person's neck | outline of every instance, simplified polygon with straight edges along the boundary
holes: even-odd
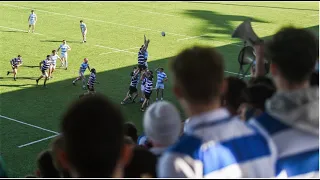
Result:
[[[220,101],[215,101],[215,100],[211,102],[206,104],[198,104],[190,103],[188,104],[187,113],[190,116],[188,117],[196,116],[202,114],[206,112],[209,112],[217,109],[221,107],[221,105]]]
[[[277,91],[282,92],[286,92],[293,91],[301,89],[305,89],[310,87],[309,81],[305,81],[301,83],[290,83],[282,81],[282,82],[279,83],[277,87]]]

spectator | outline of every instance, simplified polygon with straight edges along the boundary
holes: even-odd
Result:
[[[52,141],[51,146],[51,151],[54,167],[59,171],[60,177],[65,178],[69,178],[71,177],[69,173],[68,173],[66,169],[62,168],[60,160],[58,158],[58,154],[64,152],[65,152],[65,147],[64,143],[65,143],[62,135],[59,135]]]
[[[125,135],[131,137],[132,140],[136,143],[137,143],[138,137],[138,131],[135,125],[131,122],[126,122],[124,125],[124,131]]]
[[[264,112],[265,112],[265,104],[266,100],[270,98],[275,92],[275,89],[274,89],[269,86],[265,84],[258,84],[247,88],[243,90],[242,97],[242,98],[245,102],[241,105],[240,112],[240,118],[245,121],[249,120],[251,118],[256,117],[260,115]]]
[[[310,87],[309,79],[319,55],[319,44],[318,40],[312,33],[305,30],[292,27],[287,27],[282,29],[274,35],[272,39],[265,44],[265,57],[272,62],[270,70],[277,88],[277,92],[266,103],[266,112],[249,123],[256,126],[264,133],[269,136],[276,147],[278,152],[277,173],[278,177],[284,178],[288,177],[307,178],[319,178],[319,91],[318,87]],[[264,47],[260,45],[260,50]]]
[[[152,145],[151,152],[157,156],[160,157],[163,152],[170,146],[174,144],[178,139],[180,134],[181,128],[181,120],[180,115],[178,111],[175,106],[170,103],[166,101],[163,101],[154,103],[149,107],[144,115],[143,122],[144,131],[148,139]]]
[[[223,95],[223,104],[222,104],[229,112],[232,116],[236,116],[238,112],[238,110],[240,106],[243,101],[241,98],[242,92],[246,87],[247,86],[245,82],[242,80],[236,77],[228,76],[230,77],[225,78],[227,88]]]
[[[132,157],[129,164],[126,166],[125,171],[125,178],[155,178],[156,176],[156,167],[157,157],[145,148],[138,146],[134,148]]]
[[[124,133],[123,126],[124,120],[122,115],[118,108],[102,95],[94,94],[96,95],[87,96],[79,99],[71,106],[63,117],[61,126],[63,135],[65,142],[65,153],[61,153],[60,158],[61,165],[69,171],[72,178],[79,177],[103,178],[110,177],[122,177],[123,173],[122,167],[127,163],[131,150],[124,145]]]
[[[249,84],[247,85],[251,86],[255,85],[260,84],[266,85],[273,89],[277,89],[276,88],[272,79],[265,76],[257,76],[259,77],[252,78],[249,80]]]
[[[38,168],[36,172],[37,177],[42,178],[59,178],[60,176],[58,170],[54,167],[53,162],[52,155],[51,157],[51,152],[50,150],[46,150],[42,152],[38,155],[37,162],[37,166]]]
[[[157,173],[160,178],[181,178],[185,177],[192,178],[253,178],[272,177],[274,174],[274,165],[275,161],[272,157],[267,143],[263,137],[254,130],[250,128],[237,117],[232,117],[226,109],[220,108],[221,104],[221,97],[224,86],[224,66],[222,57],[214,48],[197,46],[183,51],[171,61],[171,67],[173,79],[173,89],[176,96],[190,119],[186,126],[185,134],[161,157],[158,164]]]

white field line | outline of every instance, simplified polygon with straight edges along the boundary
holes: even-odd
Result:
[[[137,49],[141,47],[135,47],[131,48],[122,50],[118,49],[120,50],[110,51],[112,52],[102,53],[98,55],[104,55],[113,53],[117,52],[128,51],[126,50]]]
[[[315,14],[313,15],[308,16],[311,17],[319,16],[319,14]]]
[[[128,27],[128,28],[137,29],[148,31],[151,31],[159,33],[159,32],[161,33],[162,31],[150,29],[149,28],[145,28],[134,26],[122,24],[106,21],[93,19],[89,18],[87,18],[79,16],[69,15],[67,14],[57,13],[49,11],[37,9],[34,9],[36,11],[42,12],[49,13],[57,15],[66,16],[66,17],[79,18],[83,19],[88,20],[99,22],[102,22],[119,26]],[[18,8],[25,9],[32,9],[32,8],[25,7],[21,6],[17,6],[8,4],[5,4],[1,3],[0,5],[5,6]],[[167,34],[170,34],[176,36],[187,37],[191,37],[189,36],[175,33],[167,32]]]
[[[240,73],[238,73],[228,71],[224,71],[225,73],[237,75]],[[251,75],[247,75],[244,77],[251,77]]]
[[[99,45],[95,45],[95,46],[107,49],[115,50],[113,51],[118,52],[124,52],[134,54],[136,55],[138,53],[128,51],[115,48],[104,46]]]
[[[168,16],[175,17],[179,17],[174,15],[168,14],[159,13],[150,11],[138,10],[141,12],[150,13],[151,14],[155,14],[163,16]]]
[[[191,39],[197,38],[208,35],[209,34],[202,34],[204,35],[190,37],[179,39],[178,38],[177,42]]]
[[[2,118],[12,121],[22,124],[35,128],[45,131],[58,135],[60,133],[50,130],[37,126],[27,123],[20,121],[15,119],[0,115],[0,118]]]
[[[0,26],[0,28],[2,28],[12,30],[23,32],[29,32],[24,30],[8,27],[4,26]],[[42,35],[44,34],[36,33],[30,33],[33,34]]]
[[[53,135],[39,140],[35,141],[25,144],[18,146],[18,148],[26,147],[27,146],[41,142],[46,140],[51,139],[59,135],[60,134],[55,134],[57,135]]]

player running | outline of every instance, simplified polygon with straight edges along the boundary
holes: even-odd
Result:
[[[62,43],[57,50],[58,53],[61,48],[61,56],[62,62],[62,66],[65,66],[65,70],[67,70],[68,64],[67,57],[68,59],[68,51],[71,50],[70,46],[66,44],[66,40],[63,40]]]
[[[58,56],[56,50],[52,50],[52,54],[50,56],[50,61],[51,63],[49,69],[49,75],[48,73],[49,78],[53,78],[52,74],[56,68],[56,65],[57,59],[60,59],[60,61],[62,61],[60,57]]]
[[[32,33],[34,33],[36,21],[37,21],[37,16],[34,12],[34,10],[31,10],[31,14],[29,15],[28,20],[29,24],[28,33],[30,32],[30,28],[32,27]]]
[[[90,68],[88,62],[88,58],[84,58],[84,62],[80,65],[79,73],[79,77],[77,77],[73,82],[72,81],[73,85],[77,85],[75,83],[79,80],[81,79],[83,84],[83,89],[85,89],[85,78],[84,74],[87,68],[90,72]]]
[[[50,55],[47,55],[47,58],[39,63],[39,66],[42,74],[36,81],[37,86],[39,81],[39,80],[43,78],[43,77],[45,78],[44,81],[44,87],[48,87],[46,85],[46,81],[48,80],[48,76],[47,71],[49,69],[51,61],[50,63]]]
[[[164,69],[162,68],[157,68],[155,71],[157,72],[157,76],[156,91],[156,101],[158,101],[159,92],[160,90],[161,96],[161,101],[163,100],[164,86],[164,82],[168,80],[167,76],[164,72]]]
[[[79,96],[79,98],[80,98],[87,95],[91,94],[95,94],[94,85],[96,83],[100,84],[96,81],[96,71],[93,67],[91,70],[91,72],[87,85],[88,91],[85,93]]]
[[[146,78],[145,86],[144,89],[144,93],[145,99],[142,105],[140,110],[143,111],[145,111],[145,108],[149,105],[149,101],[152,93],[153,87],[153,72],[151,71],[147,71]]]
[[[18,55],[18,57],[14,58],[10,61],[11,67],[12,65],[12,71],[10,72],[11,71],[7,71],[7,76],[11,73],[13,73],[14,75],[14,81],[16,81],[16,78],[18,67],[22,65],[23,63],[21,55]]]
[[[128,100],[132,100],[133,103],[135,103],[135,100],[138,95],[137,90],[137,86],[139,79],[139,69],[136,67],[135,66],[132,73],[131,71],[131,80],[130,84],[129,89],[125,98],[121,103],[122,105],[126,104],[127,99]]]
[[[82,21],[84,20],[80,20],[80,29],[82,34],[83,40],[82,42],[86,43],[86,40],[87,28],[86,24]]]

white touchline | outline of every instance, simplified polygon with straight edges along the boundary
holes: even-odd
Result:
[[[24,30],[8,27],[4,26],[0,26],[0,28],[3,28],[12,30],[24,32],[29,32]],[[42,35],[44,35],[39,33],[34,33],[32,34]]]
[[[147,11],[139,10],[140,12],[144,12],[152,14],[156,14],[166,16],[177,17],[179,17],[174,15],[168,14],[159,13],[155,12]]]
[[[226,73],[237,75],[240,73],[238,73],[228,71],[223,71]],[[247,75],[244,77],[251,77],[251,75]]]
[[[102,22],[106,23],[120,26],[127,27],[135,29],[141,29],[141,30],[157,32],[157,33],[162,32],[162,31],[150,29],[149,28],[145,28],[134,26],[122,24],[111,22],[100,20],[99,20],[88,18],[77,16],[65,14],[52,12],[50,11],[43,10],[37,9],[33,9],[35,10],[41,12],[51,13],[52,14],[64,16],[75,18],[80,18],[84,19],[98,22]],[[32,9],[32,8],[25,7],[21,6],[17,6],[13,5],[0,3],[0,5],[24,9]],[[166,34],[170,34],[175,36],[190,37],[190,36],[175,33],[167,32],[166,33]]]
[[[45,131],[58,135],[60,133],[50,130],[37,126],[27,123],[20,121],[15,119],[0,115],[0,118],[2,118],[12,121],[22,124],[32,127]]]
[[[108,49],[114,50],[120,52],[124,52],[134,54],[138,54],[133,52],[128,51],[115,48],[107,47],[108,46],[95,45],[95,46]]]
[[[185,40],[192,39],[204,36],[208,35],[206,34],[202,34],[204,35],[190,37],[185,38],[181,39],[179,39],[176,41],[181,41]]]
[[[125,51],[133,49],[137,49],[141,47],[132,47],[134,48],[130,48],[122,50],[118,49],[120,50],[110,51],[112,52],[102,53],[98,55],[103,55],[112,53]]]
[[[27,146],[38,143],[39,142],[54,138],[55,137],[59,135],[60,134],[55,134],[57,135],[53,135],[39,140],[35,141],[25,144],[18,146],[18,148],[26,147]]]

